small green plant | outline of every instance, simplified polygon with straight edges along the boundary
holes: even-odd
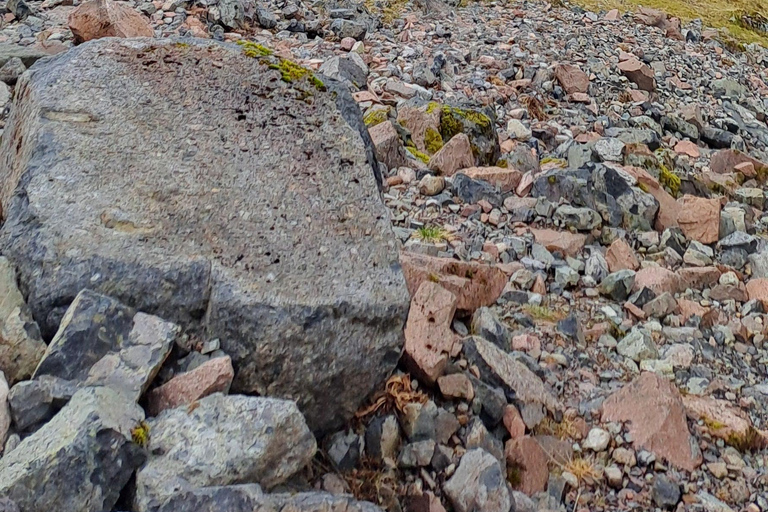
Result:
[[[443,228],[436,226],[425,226],[418,228],[415,234],[416,237],[421,240],[428,243],[434,243],[442,241],[447,239],[447,232]]]
[[[424,164],[429,164],[430,156],[418,150],[415,146],[407,145],[406,148],[413,156]]]
[[[676,175],[665,165],[661,164],[659,168],[659,183],[663,186],[667,188],[672,195],[676,197],[679,194],[681,185],[681,179]]]

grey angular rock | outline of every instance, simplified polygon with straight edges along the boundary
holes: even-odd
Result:
[[[752,271],[752,276],[755,278],[768,278],[768,251],[762,252],[750,254],[748,258]]]
[[[649,332],[644,329],[634,328],[617,344],[617,352],[621,355],[629,358],[639,363],[643,360],[650,359],[658,359],[659,353],[657,348],[653,341]]]
[[[131,431],[144,417],[143,410],[128,398],[108,388],[84,388],[75,394],[70,401],[55,417],[0,460],[0,495],[10,498],[25,512],[48,512],[52,510],[76,510],[82,512],[99,512],[112,509],[124,487],[135,470],[144,460],[144,451],[132,441]]]
[[[530,403],[542,406],[554,413],[562,409],[562,405],[547,389],[541,379],[523,364],[493,344],[481,338],[475,336],[467,338],[464,342],[463,349],[465,355],[470,362],[478,366],[482,380],[493,386],[502,388],[509,396],[513,396],[521,403]]]
[[[0,67],[0,81],[10,85],[14,85],[23,72],[26,71],[26,67],[20,58],[14,57]]]
[[[295,399],[314,430],[329,432],[354,414],[366,394],[383,380],[397,363],[409,301],[387,210],[376,189],[381,178],[370,138],[355,102],[342,84],[328,78],[323,87],[304,79],[287,82],[268,63],[276,57],[248,58],[238,46],[191,39],[184,47],[172,41],[100,39],[83,44],[25,73],[17,86],[19,94],[5,131],[26,134],[22,138],[4,137],[0,151],[0,198],[5,219],[0,235],[0,250],[17,266],[28,293],[28,304],[46,339],[52,337],[68,305],[84,287],[108,294],[129,306],[204,333],[206,339],[218,338],[237,369],[233,391],[288,397]],[[146,139],[158,136],[167,141],[164,157],[146,159]],[[162,65],[164,55],[176,62],[170,74]],[[156,102],[170,86],[173,96]],[[108,135],[97,127],[111,126]]]
[[[208,487],[198,489],[178,492],[156,510],[159,512],[247,512],[277,510],[299,510],[303,512],[333,512],[341,510],[348,512],[381,512],[380,508],[368,502],[358,501],[346,496],[335,496],[330,494],[313,492],[290,494],[265,494],[257,483],[226,486]]]
[[[9,394],[9,400],[12,417],[16,430],[23,432],[30,430],[30,427],[36,427],[52,418],[61,408],[65,406],[76,392],[78,388],[75,383],[55,377],[45,375],[33,380],[23,381],[12,387]]]
[[[624,269],[607,275],[600,284],[599,288],[599,292],[610,297],[614,300],[621,302],[628,298],[634,285],[635,277],[635,272],[629,269]]]
[[[673,509],[681,499],[681,493],[679,484],[672,482],[670,478],[663,474],[657,474],[654,479],[651,490],[651,495],[655,505],[663,509]]]
[[[47,57],[51,54],[45,52],[42,48],[37,45],[23,46],[13,43],[0,43],[0,66],[4,66],[9,61],[15,58],[19,58],[26,67],[30,67],[38,60],[45,57]]]
[[[569,287],[576,286],[579,281],[579,273],[570,267],[566,265],[562,265],[555,268],[555,282],[559,284],[564,287]]]
[[[664,128],[673,133],[678,133],[684,137],[689,139],[696,142],[699,138],[699,131],[697,127],[690,123],[685,121],[676,115],[664,116],[661,121]]]
[[[604,138],[597,141],[594,146],[593,150],[596,155],[601,161],[616,162],[623,162],[623,152],[625,145],[621,140],[614,138]]]
[[[33,14],[32,10],[24,0],[8,0],[6,7],[18,20],[22,21]]]
[[[405,468],[415,468],[429,466],[435,452],[436,442],[431,439],[408,444],[402,448],[398,462],[398,466]]]
[[[336,56],[326,60],[318,71],[325,76],[339,80],[344,80],[350,83],[358,89],[365,89],[367,86],[368,67],[358,53],[351,52],[343,56]]]
[[[515,508],[513,499],[509,492],[503,470],[496,458],[479,448],[465,452],[454,475],[443,485],[443,490],[450,500],[457,512],[470,512],[478,510],[485,512],[509,512]]]
[[[339,38],[351,37],[357,40],[362,41],[365,37],[367,30],[366,26],[364,24],[354,21],[342,19],[334,19],[330,26],[330,30],[334,32]]]
[[[254,11],[254,17],[257,22],[259,26],[265,29],[271,29],[277,27],[277,20],[274,15],[270,10],[260,6],[257,6]]]
[[[0,498],[0,512],[21,512],[17,504],[13,501],[8,498]]]
[[[501,195],[492,184],[483,180],[475,180],[460,172],[452,177],[452,183],[455,195],[461,199],[465,203],[473,204],[485,199],[492,205],[498,207],[502,205],[502,199]]]
[[[589,231],[601,225],[602,219],[598,213],[590,208],[582,207],[575,207],[568,205],[562,205],[555,210],[554,218],[558,220],[568,227],[583,231]]]
[[[180,330],[178,326],[154,316],[135,311],[114,299],[86,289],[79,293],[67,311],[56,334],[34,373],[34,378],[48,375],[75,382],[87,386],[109,386],[137,401],[149,385],[170,352],[174,341]]]
[[[480,307],[473,313],[471,321],[471,329],[473,333],[493,343],[504,350],[509,350],[510,346],[510,334],[507,326],[502,323],[490,308],[484,307]]]
[[[340,431],[329,437],[327,452],[328,456],[336,468],[340,471],[349,471],[358,465],[361,456],[363,451],[363,437],[352,431]]]
[[[176,492],[211,486],[246,482],[258,484],[271,488],[284,481],[308,463],[316,452],[316,441],[295,404],[291,401],[269,398],[234,395],[226,396],[218,393],[199,400],[195,409],[187,406],[166,411],[149,422],[151,435],[148,448],[150,457],[137,473],[134,506],[138,512],[153,510]]]

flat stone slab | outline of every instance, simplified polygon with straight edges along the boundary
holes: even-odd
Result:
[[[396,366],[409,300],[386,207],[378,196],[373,147],[353,98],[336,82],[300,76],[307,72],[260,49],[193,39],[180,41],[102,39],[90,42],[36,65],[18,82],[14,106],[0,150],[0,195],[5,223],[0,234],[0,251],[18,267],[21,289],[46,341],[52,338],[69,304],[84,287],[115,298],[128,306],[220,339],[236,370],[232,391],[295,398],[313,430],[330,430],[350,417],[364,398]]]

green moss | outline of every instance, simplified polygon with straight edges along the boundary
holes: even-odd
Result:
[[[496,164],[497,167],[504,168],[508,168],[508,162],[506,158],[502,158],[501,160],[500,158]]]
[[[679,195],[681,184],[681,179],[671,171],[670,171],[668,167],[663,164],[660,164],[659,173],[659,181],[661,185],[667,188],[672,195],[676,197]]]
[[[427,128],[425,132],[424,139],[426,152],[430,154],[434,154],[438,152],[443,146],[443,140],[439,132],[432,128]]]
[[[645,183],[639,182],[638,183],[638,188],[644,192],[647,193],[649,193],[649,189],[647,185]]]
[[[522,483],[523,466],[517,463],[507,462],[507,480],[513,489],[518,489]]]
[[[369,112],[364,118],[364,122],[366,126],[370,128],[384,122],[388,119],[388,111],[384,109],[377,109]]]
[[[280,71],[282,80],[288,83],[292,83],[305,78],[318,90],[325,91],[325,84],[319,79],[309,70],[287,59],[280,59],[277,64],[270,64],[269,67]]]
[[[420,151],[414,146],[409,145],[405,147],[412,155],[423,163],[428,164],[429,160],[430,160],[430,156]]]
[[[243,54],[249,57],[254,58],[269,56],[273,55],[273,51],[260,44],[250,41],[240,40],[236,43],[243,48]]]
[[[190,47],[190,45],[189,43],[181,42],[177,42],[173,44],[177,48],[181,48],[181,49]]]
[[[449,140],[454,136],[465,131],[464,119],[477,125],[482,129],[487,129],[491,127],[492,123],[490,118],[486,115],[480,112],[443,105],[441,108],[441,134],[444,140]]]
[[[545,306],[540,306],[527,304],[521,309],[534,319],[550,322],[556,322],[563,319],[565,317],[561,313]]]
[[[426,112],[426,113],[430,114],[434,112],[440,108],[440,104],[436,102],[430,102],[427,107]]]
[[[567,161],[563,159],[551,157],[546,157],[541,160],[540,165],[542,166],[548,164],[557,164],[559,167],[564,168],[567,166]]]
[[[554,175],[552,175],[548,177],[547,180],[549,184],[554,185],[556,182],[556,176]]]

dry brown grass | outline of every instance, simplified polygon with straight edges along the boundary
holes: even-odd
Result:
[[[365,406],[356,412],[355,417],[359,419],[369,416],[379,411],[388,412],[395,410],[402,413],[405,406],[409,403],[426,403],[428,399],[427,395],[420,391],[413,389],[410,375],[406,374],[395,374],[388,379],[385,385],[385,389],[375,394],[369,404]]]

